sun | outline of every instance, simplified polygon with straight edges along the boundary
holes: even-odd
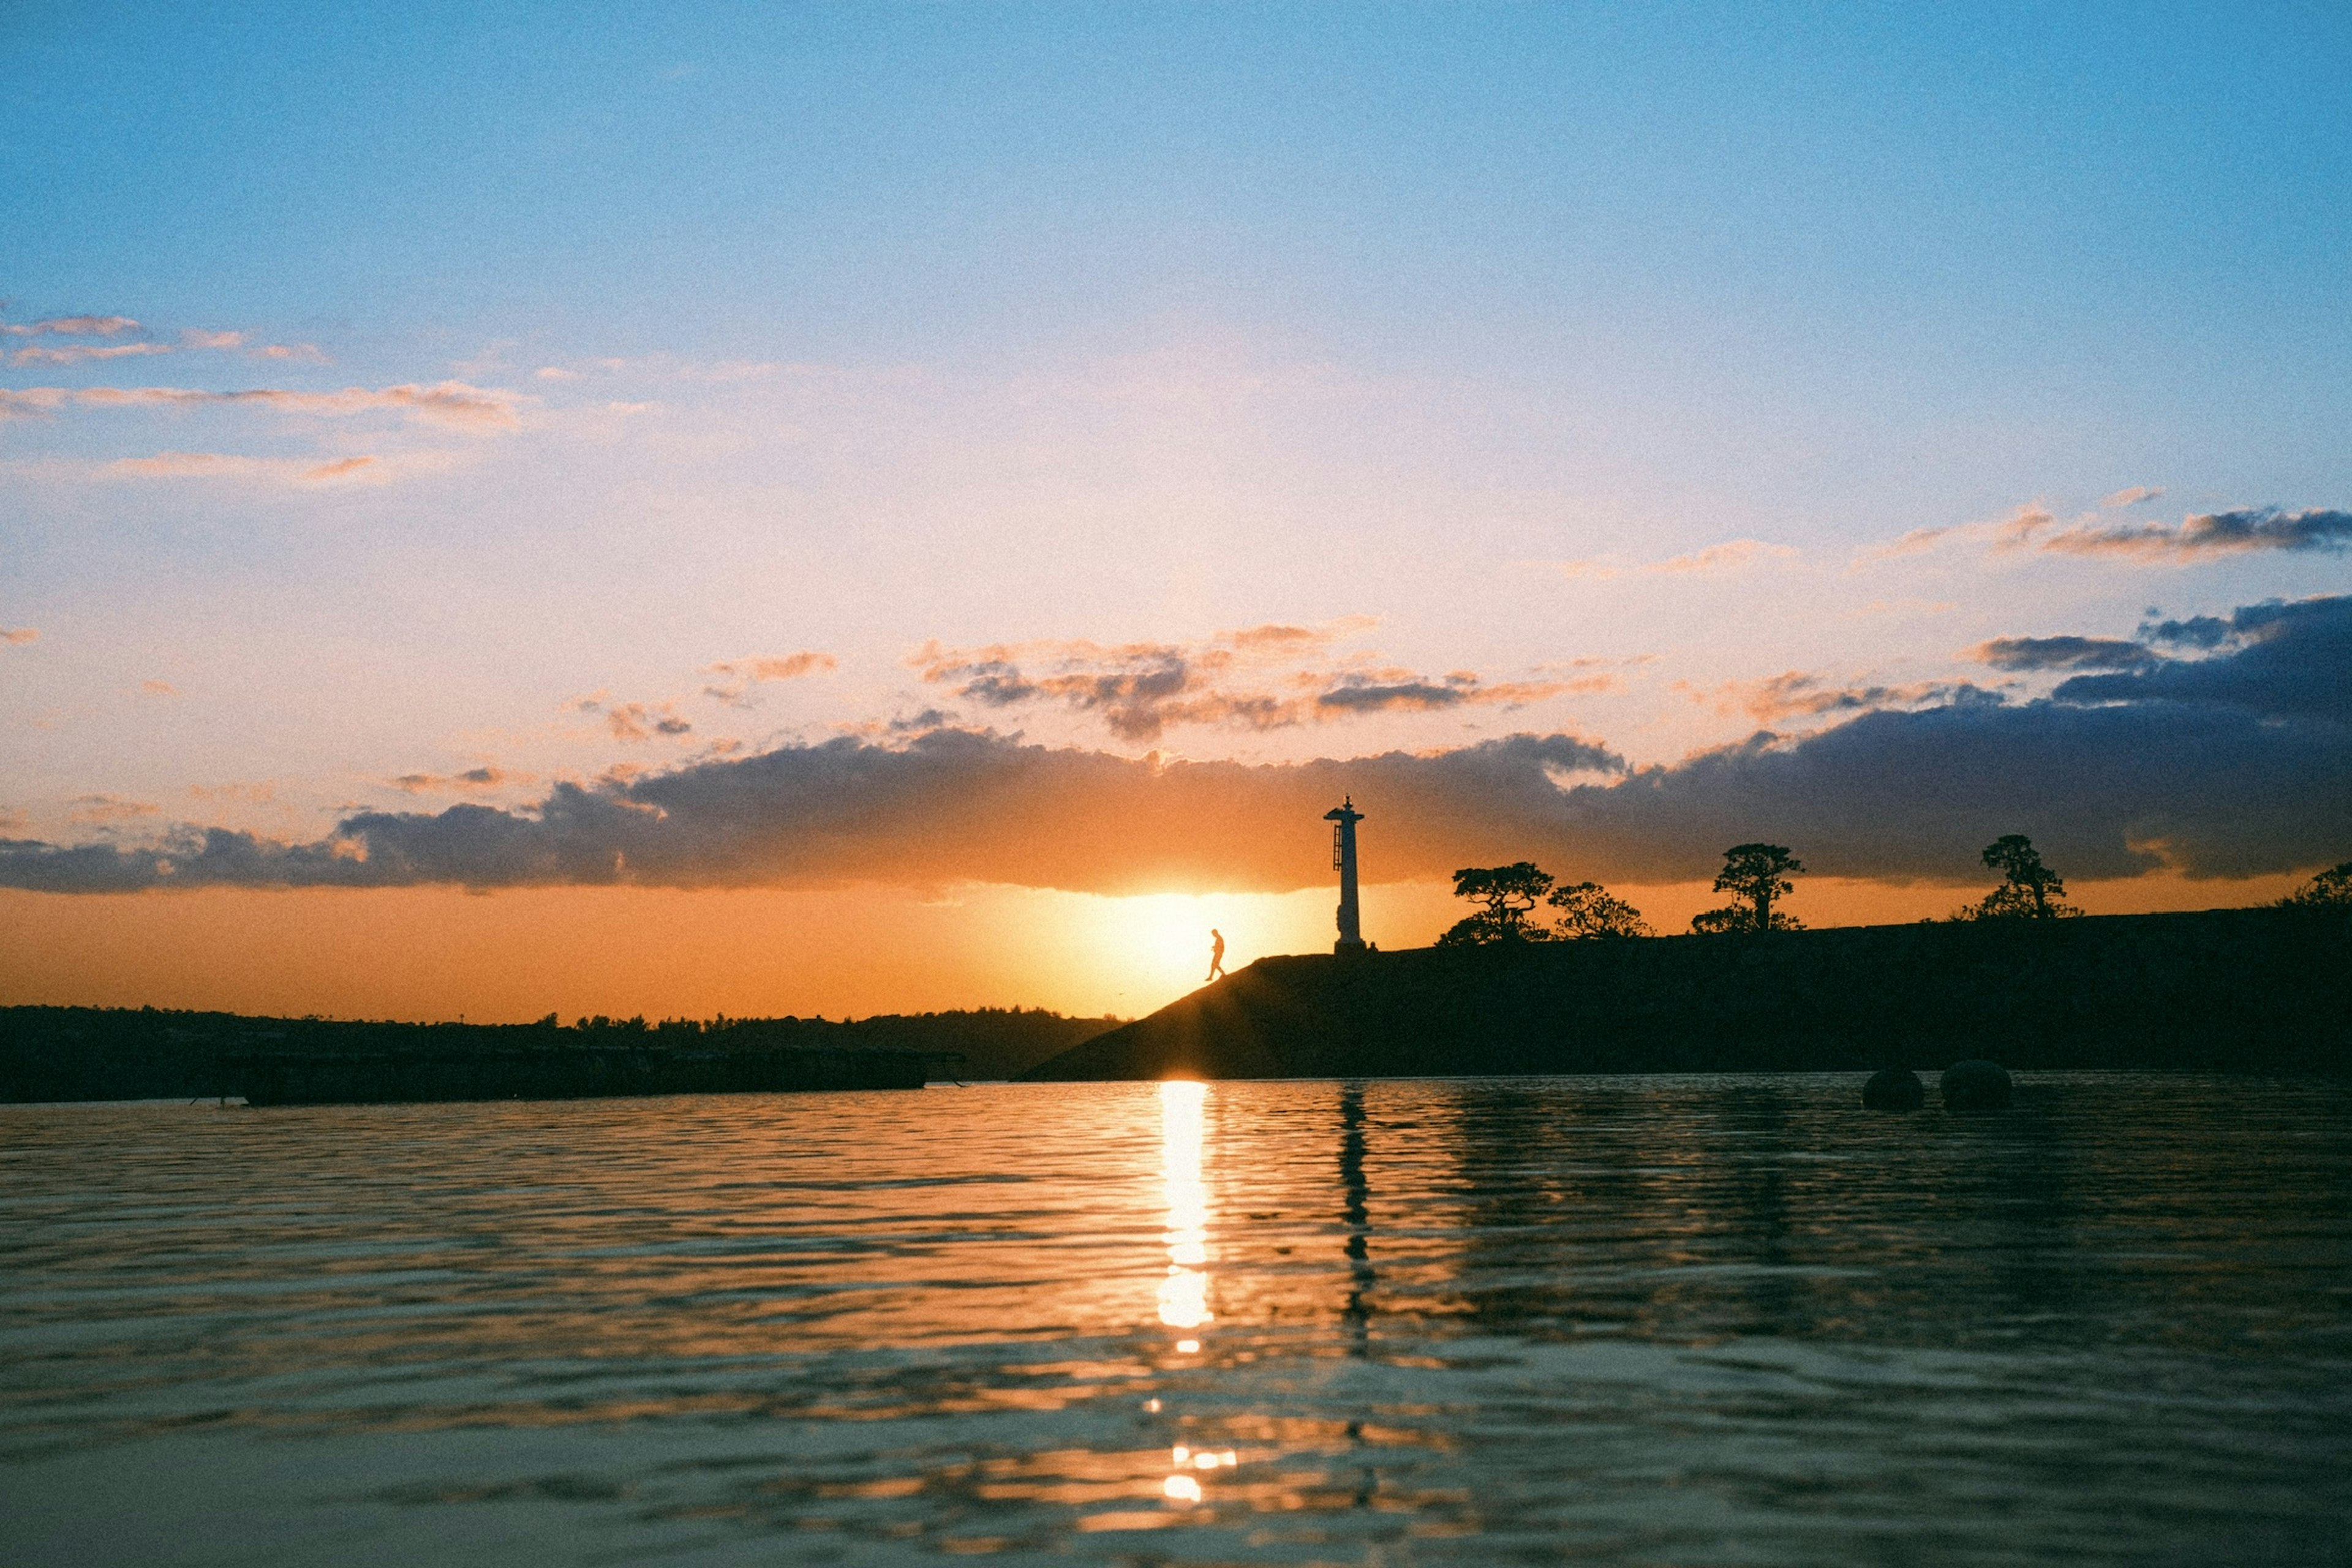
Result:
[[[1208,969],[1212,929],[1230,918],[1229,900],[1212,895],[1158,894],[1122,899],[1121,921],[1127,928],[1124,943],[1137,970],[1172,985],[1189,976],[1196,984]]]

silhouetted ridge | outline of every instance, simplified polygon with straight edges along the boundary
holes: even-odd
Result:
[[[2026,1068],[2180,1068],[2338,1073],[2352,1056],[2352,929],[2343,918],[2260,909],[2036,921],[1973,921],[1727,935],[1437,948],[1361,955],[1274,957],[1052,1059],[1027,1075],[1033,1079],[1517,1075],[1569,1073],[1872,1069],[1892,1064],[1929,1068],[1976,1056]]]

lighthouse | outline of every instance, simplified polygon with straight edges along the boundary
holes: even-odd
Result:
[[[1364,816],[1353,808],[1351,796],[1345,798],[1342,805],[1327,813],[1325,819],[1333,823],[1333,866],[1340,874],[1340,899],[1337,911],[1339,936],[1334,951],[1340,953],[1360,952],[1366,949],[1360,934],[1360,919],[1356,825]]]

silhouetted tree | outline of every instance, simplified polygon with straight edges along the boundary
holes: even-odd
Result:
[[[2352,860],[2348,860],[2315,875],[2306,886],[2279,901],[2281,907],[2304,910],[2317,912],[2352,913]]]
[[[1952,918],[1958,921],[2072,918],[2084,914],[2082,910],[2064,901],[2063,878],[2045,865],[2026,835],[2005,835],[1983,849],[1981,858],[1986,867],[2002,872],[2004,883],[1980,901],[1962,908]]]
[[[1601,885],[1590,881],[1556,887],[1545,900],[1561,912],[1553,931],[1562,940],[1652,936],[1655,934],[1633,905],[1608,893]]]
[[[1715,890],[1730,893],[1740,901],[1703,912],[1692,919],[1691,929],[1696,933],[1759,932],[1803,929],[1801,921],[1771,909],[1776,897],[1793,893],[1793,884],[1785,879],[1805,869],[1786,847],[1759,843],[1737,845],[1725,852],[1725,865],[1713,884]]]
[[[1530,862],[1519,861],[1504,867],[1460,868],[1454,873],[1455,896],[1480,902],[1484,907],[1459,921],[1438,939],[1438,946],[1452,946],[1552,940],[1549,929],[1530,925],[1526,918],[1552,887],[1554,879]]]

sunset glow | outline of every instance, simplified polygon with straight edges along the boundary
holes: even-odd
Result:
[[[1216,927],[1234,967],[1333,941],[1325,810],[1361,806],[1367,940],[1412,947],[1445,930],[1453,870],[1523,859],[1626,896],[1662,932],[1684,930],[1728,844],[1785,842],[1810,869],[1790,909],[1812,925],[1938,917],[1981,890],[1983,845],[2026,833],[2093,912],[2262,902],[2352,852],[2352,718],[2344,708],[2352,456],[2338,39],[2316,12],[2150,28],[2049,16],[2030,50],[1980,58],[1987,29],[1936,13],[1900,25],[1442,6],[1364,22],[1251,8],[719,10],[644,33],[614,16],[552,32],[426,6],[348,17],[34,10],[14,22],[0,137],[39,178],[0,205],[0,998],[425,1017],[879,1012],[1016,1005],[1136,1016],[1196,986]],[[2263,237],[2219,265],[2217,234]]]

